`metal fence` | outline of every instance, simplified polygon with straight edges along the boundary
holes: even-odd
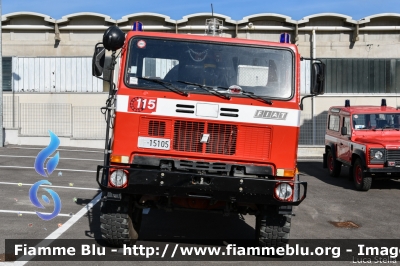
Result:
[[[311,114],[302,114],[301,117],[300,136],[299,141],[299,145],[314,146],[323,146],[324,144],[326,122],[327,120],[327,112],[322,113],[316,116],[312,116]]]
[[[17,96],[3,96],[3,127],[6,128],[15,128],[18,126],[19,116],[19,97]]]
[[[105,116],[100,112],[100,107],[74,106],[72,109],[72,137],[76,139],[105,139],[106,125],[105,120]]]
[[[30,136],[35,137],[44,136],[48,136],[48,130],[51,129],[57,136],[64,137],[69,137],[72,139],[85,139],[92,140],[105,139],[105,127],[106,125],[104,117],[100,110],[100,107],[92,106],[72,106],[72,104],[58,103],[18,103],[18,97],[14,97],[14,106],[12,103],[13,97],[7,96],[3,98],[3,125],[5,129],[19,128],[19,136]]]
[[[20,135],[27,136],[48,136],[48,130],[51,129],[56,135],[60,136],[67,137],[71,136],[71,104],[43,103],[20,103],[20,122],[19,127],[20,131]]]
[[[106,125],[104,115],[100,112],[100,107],[92,106],[73,106],[72,104],[52,103],[18,103],[18,97],[14,97],[14,113],[13,111],[12,96],[5,96],[3,105],[4,125],[5,129],[18,128],[20,136],[48,136],[48,130],[51,129],[56,135],[73,139],[101,140],[105,140],[105,129]],[[326,112],[314,117],[312,115],[303,113],[301,117],[300,136],[299,145],[310,146],[320,146],[324,145],[324,139],[326,120]]]

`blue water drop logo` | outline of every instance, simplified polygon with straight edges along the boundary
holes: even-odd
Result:
[[[49,177],[58,165],[59,159],[59,152],[56,153],[52,158],[48,159],[45,171],[45,167],[46,159],[48,158],[56,151],[60,144],[60,140],[53,132],[49,130],[50,142],[48,146],[39,152],[34,163],[34,167],[37,173],[45,177]],[[56,192],[51,189],[44,188],[50,195],[54,203],[54,208],[53,212],[49,214],[47,213],[35,212],[39,217],[44,220],[50,220],[56,217],[60,213],[61,209],[61,202],[60,198]],[[46,209],[40,202],[38,198],[38,190],[41,185],[52,185],[48,180],[41,180],[32,185],[29,191],[29,197],[33,205],[41,209]],[[50,204],[50,199],[46,195],[42,195],[42,199],[46,204]]]
[[[46,160],[50,155],[54,153],[59,146],[60,142],[59,138],[51,131],[49,129],[50,141],[50,142],[48,146],[38,153],[34,166],[37,173],[45,177],[48,177],[55,169],[58,164],[59,160],[59,152],[56,153],[53,157],[48,160],[47,165],[47,173],[46,173],[44,165]]]
[[[61,209],[61,202],[60,198],[56,192],[51,189],[45,188],[44,188],[51,196],[53,200],[54,204],[54,208],[53,212],[49,214],[37,212],[36,210],[36,213],[41,219],[46,220],[50,220],[54,218],[60,213]],[[32,186],[29,191],[29,196],[32,203],[36,207],[41,209],[45,209],[45,208],[40,202],[37,195],[38,190],[41,185],[51,185],[51,183],[47,180],[42,180],[37,182],[33,185]],[[50,202],[49,198],[45,195],[42,195],[42,198],[45,203],[49,204]]]

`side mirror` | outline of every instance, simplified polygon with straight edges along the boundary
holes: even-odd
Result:
[[[105,48],[101,46],[99,47],[96,45],[92,61],[92,75],[98,77],[102,75],[103,73],[104,64],[105,60]]]
[[[325,84],[325,64],[321,62],[315,62],[312,64],[311,79],[311,93],[315,95],[320,95],[324,94]]]
[[[343,135],[343,136],[347,135],[347,131],[348,133],[347,128],[348,127],[342,127],[341,130],[341,135]]]

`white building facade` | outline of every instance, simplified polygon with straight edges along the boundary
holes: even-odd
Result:
[[[3,90],[3,122],[6,144],[25,144],[48,145],[48,129],[52,129],[61,139],[61,145],[100,148],[104,147],[105,127],[104,118],[100,111],[108,95],[108,86],[101,80],[91,76],[91,61],[95,44],[102,41],[103,32],[110,26],[115,25],[128,32],[135,21],[142,21],[144,31],[151,31],[192,34],[204,34],[206,28],[205,21],[211,17],[211,13],[199,13],[185,16],[179,20],[173,20],[166,15],[151,13],[136,13],[124,16],[119,19],[96,13],[76,13],[55,19],[43,14],[27,12],[19,12],[2,15]],[[379,104],[381,98],[386,98],[389,105],[398,106],[397,96],[400,91],[400,14],[390,13],[372,15],[357,21],[346,15],[329,13],[311,15],[297,21],[283,15],[270,13],[261,13],[234,20],[227,16],[219,14],[213,15],[222,22],[223,37],[279,41],[279,36],[283,31],[291,34],[291,42],[296,44],[302,56],[318,58],[327,64],[326,95],[305,99],[302,119],[300,144],[304,146],[323,146],[327,108],[332,105],[343,105],[345,99],[350,99],[352,104]],[[307,94],[307,68],[303,64],[302,71],[302,93]]]

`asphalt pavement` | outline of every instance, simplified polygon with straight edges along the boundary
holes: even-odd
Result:
[[[100,203],[98,195],[100,191],[95,180],[96,166],[102,163],[103,155],[102,150],[65,147],[59,147],[60,161],[55,171],[48,177],[39,176],[33,167],[36,156],[45,147],[25,146],[8,146],[0,149],[0,192],[1,196],[0,215],[1,228],[0,233],[2,239],[40,239],[51,238],[66,239],[71,241],[100,239],[99,220]],[[322,169],[322,162],[317,158],[301,159],[298,164],[302,181],[308,182],[308,196],[300,206],[294,208],[295,215],[292,219],[291,239],[400,239],[400,209],[398,205],[400,198],[400,182],[392,180],[374,181],[370,190],[366,192],[357,192],[348,177],[347,168],[343,167],[341,176],[337,178],[330,177],[326,169]],[[249,215],[242,217],[235,215],[227,217],[217,214],[190,212],[168,212],[161,210],[151,210],[143,215],[142,226],[138,243],[145,243],[149,240],[166,245],[184,244],[189,243],[203,245],[216,246],[212,239],[225,239],[228,243],[233,239],[248,239],[254,236],[255,218]],[[45,212],[52,212],[52,204],[45,205],[45,209],[39,209],[33,206],[29,198],[29,190],[34,183],[44,179],[48,180],[53,184],[47,187],[55,191],[61,199],[62,207],[60,215],[49,221],[45,221],[36,216],[36,211]],[[248,261],[214,261],[213,264],[254,265],[293,265],[338,265],[348,264],[352,262],[298,262],[282,261],[278,258],[255,257]],[[188,265],[183,262],[143,261],[134,263],[138,265]],[[29,261],[24,265],[70,265],[71,262],[45,262]],[[98,265],[113,264],[131,265],[132,262],[114,262],[94,262]],[[0,240],[0,258],[4,259],[5,242]],[[204,262],[197,258],[191,264],[204,266]],[[82,265],[94,264],[79,260],[73,264]],[[340,223],[351,226],[336,227]]]

